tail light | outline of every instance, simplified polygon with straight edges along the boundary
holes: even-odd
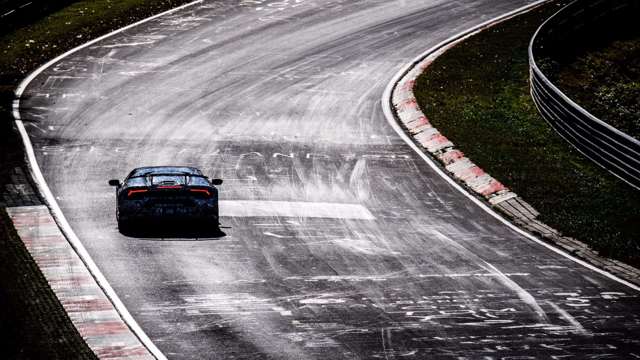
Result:
[[[138,194],[144,193],[148,192],[148,189],[130,189],[129,191],[128,189],[127,196],[130,198],[135,196]]]
[[[190,189],[188,190],[192,193],[206,197],[210,197],[211,195],[210,191],[206,189]]]

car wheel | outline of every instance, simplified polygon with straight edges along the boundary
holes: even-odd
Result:
[[[118,220],[118,228],[121,233],[125,234],[130,233],[132,229],[132,225],[130,221],[119,217]]]
[[[220,225],[218,216],[213,216],[209,222],[210,225],[215,229],[220,229]]]

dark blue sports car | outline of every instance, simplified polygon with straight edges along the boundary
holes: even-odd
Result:
[[[117,205],[116,215],[120,231],[125,232],[141,222],[145,221],[163,219],[196,221],[218,227],[218,192],[215,186],[222,184],[222,179],[215,179],[209,180],[199,169],[192,167],[168,166],[136,168],[126,177],[122,183],[118,180],[110,180],[109,185],[116,187]]]

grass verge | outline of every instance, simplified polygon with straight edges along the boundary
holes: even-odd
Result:
[[[555,76],[556,85],[567,95],[595,116],[635,138],[640,140],[640,30],[635,33],[610,41],[603,45],[583,52],[566,64],[561,65],[558,72]]]
[[[560,8],[561,1],[551,3],[525,14],[506,21],[480,33],[459,44],[441,56],[419,77],[414,91],[419,104],[434,126],[450,139],[472,160],[493,176],[512,189],[541,213],[539,219],[563,233],[588,244],[605,256],[621,260],[640,267],[640,193],[585,158],[555,133],[538,114],[529,94],[527,46],[534,32],[543,21]]]
[[[188,2],[189,0],[87,0],[75,2],[36,21],[0,35],[1,52],[0,63],[0,71],[3,85],[14,85],[37,67],[65,51],[104,34],[137,21]]]

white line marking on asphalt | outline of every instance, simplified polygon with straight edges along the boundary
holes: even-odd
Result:
[[[264,235],[277,238],[293,238],[293,236],[285,236],[277,234],[270,232],[263,232]]]
[[[129,43],[123,43],[107,45],[97,46],[100,48],[112,48],[127,47],[131,47],[143,45],[153,44],[157,41],[152,40],[152,41],[135,42]]]
[[[85,264],[98,284],[104,291],[124,321],[155,358],[159,360],[166,360],[166,356],[159,350],[133,318],[97,266],[69,224],[49,188],[38,165],[32,144],[21,119],[20,110],[20,100],[23,93],[30,82],[46,69],[66,57],[78,51],[102,40],[129,29],[162,16],[175,12],[202,2],[204,0],[196,0],[142,20],[119,29],[90,41],[68,51],[53,59],[37,69],[21,82],[15,92],[16,98],[13,103],[13,115],[24,144],[32,176],[36,184],[49,207],[57,223],[71,245],[77,252],[81,259]]]
[[[351,219],[374,220],[375,218],[368,209],[359,204],[311,202],[272,201],[250,200],[219,200],[220,216],[241,217],[289,217]]]
[[[556,304],[550,301],[546,301],[554,310],[560,314],[563,319],[564,319],[574,327],[576,331],[584,335],[585,335],[589,334],[583,326],[571,315],[565,310],[561,308]]]
[[[540,318],[544,322],[548,322],[548,319],[543,309],[539,305],[534,297],[517,283],[508,277],[496,267],[490,263],[486,261],[451,238],[434,229],[434,234],[444,241],[448,243],[453,247],[458,249],[467,257],[479,266],[486,270],[487,272],[495,274],[497,279],[505,286],[513,291],[519,297],[521,301],[532,309]]]
[[[354,282],[371,281],[386,281],[399,278],[408,278],[407,274],[401,273],[403,274],[391,274],[369,275],[328,275],[306,276],[290,276],[283,279],[289,281],[297,280],[298,281],[312,282],[323,281],[333,282],[350,281]],[[528,273],[503,273],[499,274],[493,273],[479,273],[441,273],[421,274],[411,275],[411,276],[419,279],[440,278],[484,278],[504,276],[511,277],[527,277],[531,275]],[[440,292],[444,294],[448,292]]]
[[[422,53],[410,62],[402,67],[391,79],[384,91],[381,100],[381,105],[387,121],[397,134],[411,148],[440,176],[454,188],[468,198],[486,212],[516,232],[562,256],[604,276],[627,286],[637,291],[640,291],[640,287],[620,278],[615,275],[604,270],[596,267],[565,252],[556,247],[546,243],[516,226],[504,218],[474,196],[470,194],[437,166],[429,156],[425,154],[401,128],[396,120],[391,107],[392,92],[396,85],[410,70],[428,56],[456,40],[474,33],[489,25],[533,8],[550,0],[540,0],[493,19],[489,20],[470,29],[453,36]]]
[[[537,302],[535,298],[527,291],[514,281],[508,277],[493,265],[483,260],[483,261],[487,266],[489,271],[493,270],[493,271],[502,282],[508,287],[514,291],[521,300],[524,303],[534,310],[541,320],[548,322],[548,317],[544,311]]]

